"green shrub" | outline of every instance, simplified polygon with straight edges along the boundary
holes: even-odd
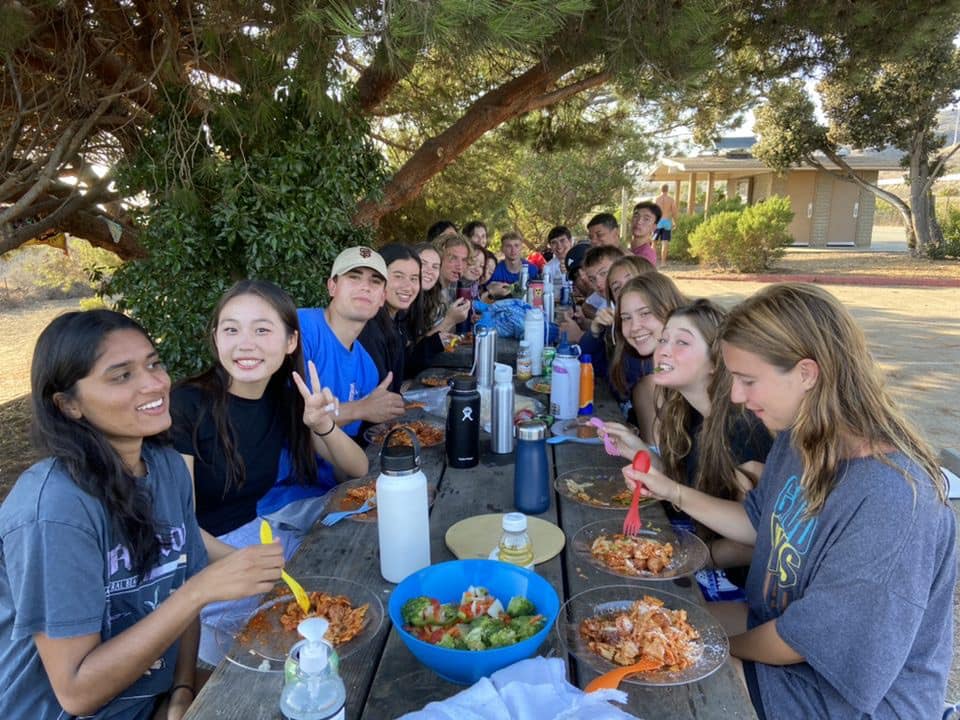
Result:
[[[150,254],[146,259],[125,264],[104,291],[119,298],[118,307],[131,312],[153,335],[174,378],[195,373],[208,363],[204,328],[220,295],[240,278],[263,278],[280,284],[301,307],[326,304],[326,283],[334,257],[345,247],[371,243],[371,231],[351,224],[358,201],[382,186],[383,158],[371,144],[364,123],[331,112],[323,113],[309,107],[295,91],[258,106],[259,121],[273,128],[268,134],[251,127],[242,132],[228,119],[209,118],[209,145],[198,140],[190,157],[174,151],[183,143],[183,125],[161,118],[144,142],[146,146],[135,164],[125,169],[130,188],[147,186],[150,204],[143,215],[141,241]],[[205,130],[197,126],[194,138],[205,138]]]
[[[960,209],[956,209],[951,207],[946,212],[940,223],[944,238],[944,242],[941,246],[933,247],[929,247],[927,253],[930,258],[935,259],[953,258],[960,259]]]
[[[786,229],[794,216],[788,198],[773,196],[763,202],[748,207],[740,212],[732,211],[713,213],[690,235],[690,252],[703,263],[712,264],[739,272],[757,272],[769,268],[774,261],[782,257],[786,247],[793,242]]]
[[[707,213],[708,216],[722,212],[740,212],[746,208],[740,196],[736,195],[731,198],[721,198],[713,202],[710,206]]]
[[[704,220],[703,215],[699,213],[694,215],[681,214],[677,216],[674,222],[671,239],[669,246],[669,258],[671,262],[696,262],[696,258],[690,253],[690,235]]]

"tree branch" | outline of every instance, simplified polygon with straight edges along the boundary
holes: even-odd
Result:
[[[529,112],[551,106],[576,95],[588,89],[602,85],[611,80],[613,74],[608,71],[603,71],[583,79],[552,91],[532,99],[524,111]]]
[[[945,148],[935,160],[934,165],[930,171],[930,175],[923,190],[925,192],[929,191],[948,161],[960,148],[960,142],[949,148]]]
[[[879,198],[885,200],[900,212],[906,223],[907,228],[912,227],[912,213],[910,207],[900,198],[892,192],[886,191],[877,186],[867,182],[858,176],[848,164],[834,151],[828,148],[821,148],[823,154],[841,170],[836,170],[827,167],[810,155],[805,159],[812,165],[838,178],[849,181]]]

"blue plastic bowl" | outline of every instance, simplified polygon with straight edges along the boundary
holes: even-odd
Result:
[[[548,635],[559,613],[560,601],[555,589],[544,579],[532,571],[499,561],[475,559],[468,559],[437,564],[414,573],[403,580],[394,590],[390,598],[388,608],[389,616],[405,644],[417,659],[446,680],[460,684],[471,684],[495,671],[535,654]],[[485,587],[506,606],[512,597],[520,595],[527,597],[547,620],[543,629],[535,635],[511,646],[478,651],[457,650],[435,646],[420,640],[405,630],[400,608],[410,599],[421,596],[436,598],[442,603],[459,602],[463,592],[471,585]]]

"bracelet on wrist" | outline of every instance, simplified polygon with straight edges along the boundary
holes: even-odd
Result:
[[[331,427],[326,431],[320,433],[315,430],[311,431],[317,436],[322,438],[329,435],[333,432],[336,427],[336,421],[332,420]]]
[[[676,496],[676,500],[671,502],[671,504],[676,511],[682,512],[681,494],[682,488],[682,484],[678,482],[676,483],[677,489]]]
[[[177,690],[184,689],[189,691],[192,698],[196,698],[196,692],[193,686],[189,684],[176,684],[169,690],[168,695],[172,697],[172,696]]]

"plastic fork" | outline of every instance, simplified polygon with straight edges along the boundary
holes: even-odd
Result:
[[[369,511],[374,507],[367,501],[357,509],[337,512],[327,514],[321,521],[321,524],[328,527],[333,525],[345,518],[349,516]]]
[[[621,681],[628,676],[634,674],[641,672],[646,672],[659,669],[663,666],[662,662],[650,659],[646,659],[636,663],[625,667],[617,668],[597,677],[586,686],[585,691],[588,693],[603,689],[617,689]]]
[[[310,602],[308,597],[302,586],[284,570],[281,571],[281,577],[291,590],[300,608],[308,615],[310,611]],[[266,520],[261,520],[260,535],[261,543],[266,544],[271,544],[273,540],[272,528]]]
[[[624,521],[622,530],[624,535],[637,535],[642,528],[642,523],[639,513],[639,502],[640,490],[644,484],[638,482],[635,486],[632,497],[630,507]],[[635,456],[632,463],[633,469],[645,473],[650,470],[651,461],[648,453],[643,450],[639,450]]]

